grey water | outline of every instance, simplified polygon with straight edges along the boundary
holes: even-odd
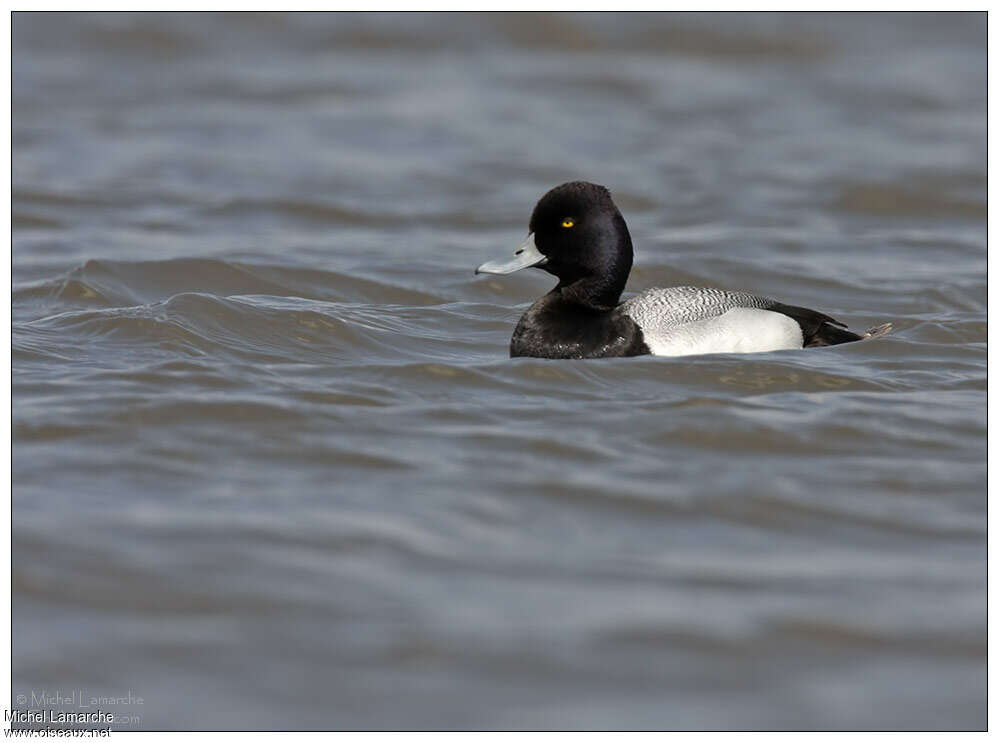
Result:
[[[75,15],[13,14],[12,385],[13,690],[16,706],[110,709],[117,729],[983,729],[986,724],[986,15],[579,14]],[[559,182],[586,178],[611,188],[637,246],[629,291],[687,283],[748,290],[828,313],[859,330],[891,320],[890,337],[832,348],[747,355],[557,361],[508,358],[509,334],[527,305],[554,285],[547,273],[475,278],[473,268],[519,246],[536,199]]]

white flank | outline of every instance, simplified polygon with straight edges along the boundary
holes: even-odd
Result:
[[[788,349],[801,349],[803,345],[803,336],[798,322],[787,316],[776,312],[760,309],[739,307],[731,309],[720,315],[667,328],[642,328],[646,343],[653,355],[673,356],[720,353],[752,353]]]

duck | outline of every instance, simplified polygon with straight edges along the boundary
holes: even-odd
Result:
[[[627,226],[607,187],[584,181],[572,181],[552,188],[539,199],[530,218],[528,236],[511,258],[486,262],[476,267],[475,274],[507,275],[527,268],[539,268],[557,277],[557,285],[528,308],[514,328],[509,356],[572,359],[650,355],[677,356],[724,353],[755,353],[829,346],[881,337],[892,329],[889,322],[862,333],[853,332],[843,323],[823,313],[747,292],[708,287],[681,286],[650,289],[621,302],[633,262],[633,246]]]

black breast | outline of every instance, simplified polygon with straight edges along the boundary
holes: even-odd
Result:
[[[631,318],[611,309],[601,309],[565,301],[556,290],[535,302],[521,318],[513,334],[510,349],[511,357],[576,358],[614,357],[644,355],[651,353],[644,341],[641,330]]]

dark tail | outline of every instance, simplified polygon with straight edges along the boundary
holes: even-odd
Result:
[[[822,323],[811,337],[805,339],[804,347],[817,347],[834,345],[879,337],[888,334],[892,328],[892,323],[886,323],[872,328],[861,335],[840,327],[826,323]]]
[[[775,306],[766,308],[782,313],[797,321],[802,330],[805,348],[835,345],[879,337],[888,333],[893,328],[890,322],[872,328],[863,334],[858,334],[847,329],[845,325],[829,316],[810,309],[775,303]]]

